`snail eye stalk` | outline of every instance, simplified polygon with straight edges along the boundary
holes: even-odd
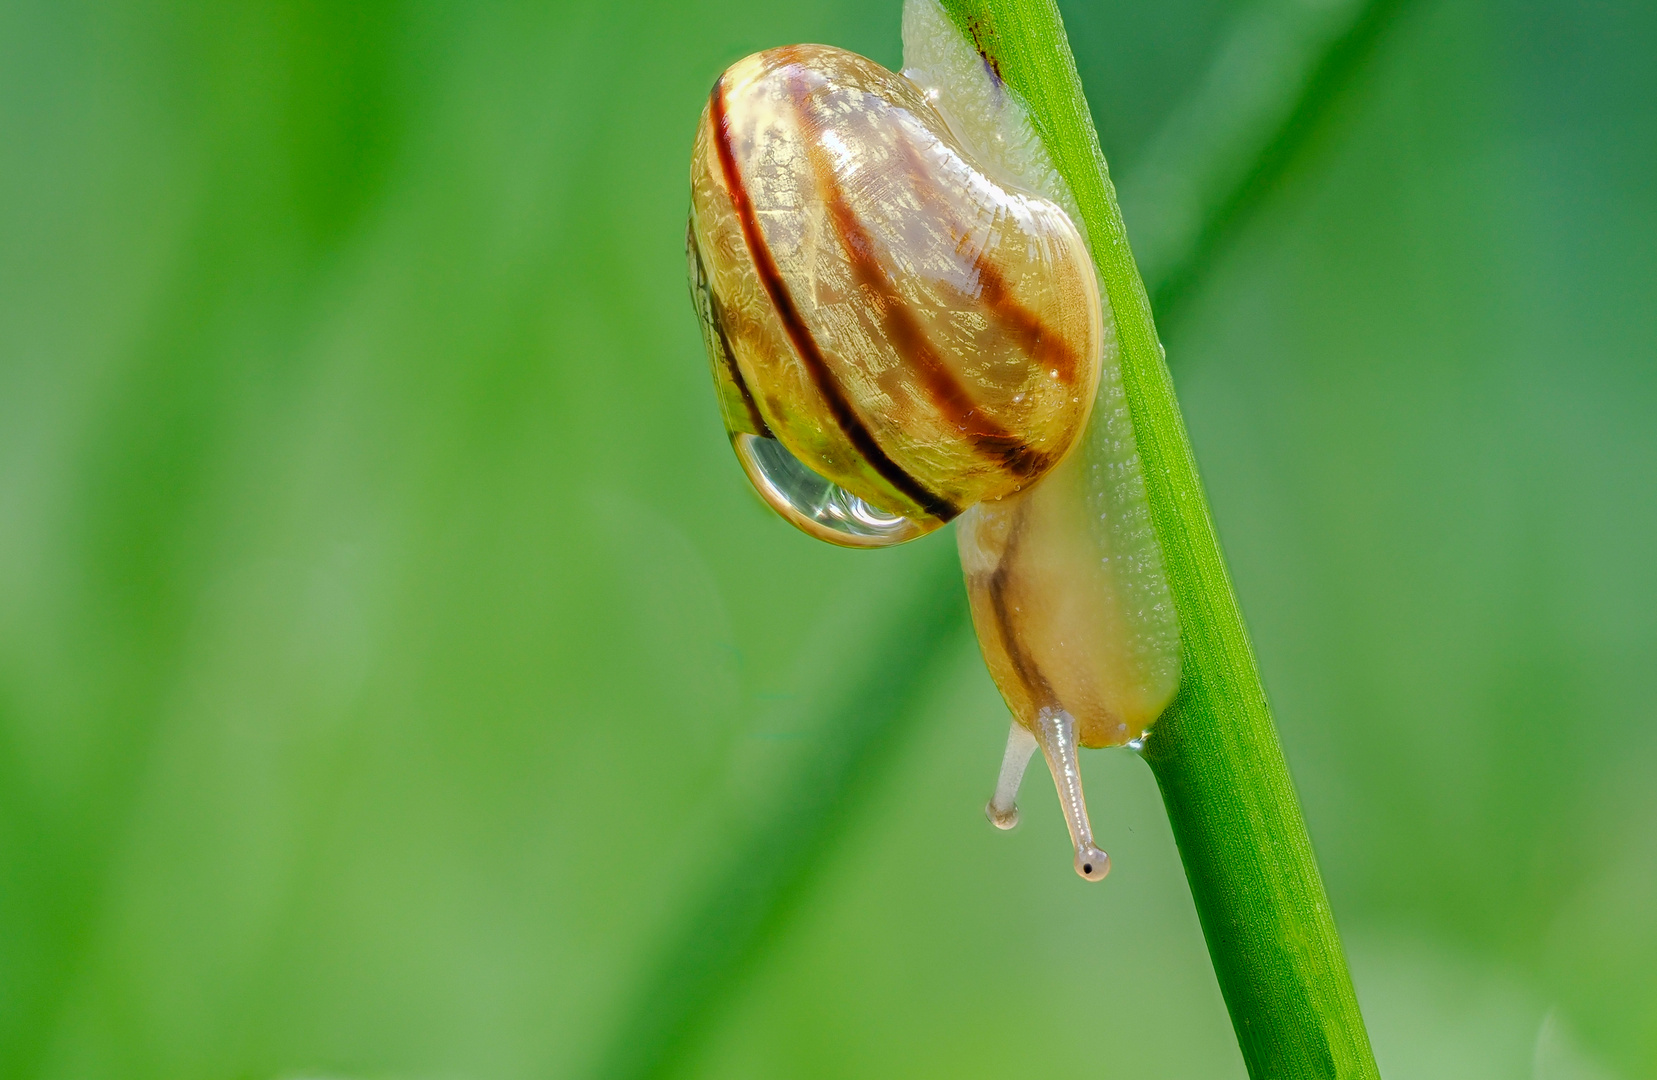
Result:
[[[1057,789],[1061,806],[1075,851],[1075,869],[1079,875],[1090,881],[1101,881],[1109,872],[1109,856],[1095,845],[1084,798],[1077,749],[1076,723],[1073,717],[1062,709],[1043,709],[1038,716],[1036,733]]]

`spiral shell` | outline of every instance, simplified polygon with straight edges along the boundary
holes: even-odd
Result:
[[[1063,459],[1085,428],[1098,384],[1105,331],[1097,278],[1081,234],[1060,205],[1001,181],[979,164],[915,84],[852,52],[803,44],[760,52],[733,65],[715,84],[695,137],[688,250],[693,283],[725,422],[749,476],[773,508],[812,534],[841,544],[878,545],[921,536],[976,503],[1005,497],[1037,481]]]

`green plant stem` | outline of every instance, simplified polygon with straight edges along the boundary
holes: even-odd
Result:
[[[1005,81],[1028,102],[1042,136],[1076,195],[1118,325],[1123,373],[1154,517],[1182,626],[1183,678],[1180,694],[1147,742],[1145,753],[1161,788],[1217,974],[1250,1076],[1257,1079],[1379,1077],[1328,902],[1201,483],[1157,332],[1054,0],[945,0],[945,5]]]

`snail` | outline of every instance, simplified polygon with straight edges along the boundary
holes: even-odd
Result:
[[[986,663],[1013,716],[998,783],[985,812],[1002,829],[1017,824],[1016,795],[1028,762],[1039,746],[1055,780],[1081,877],[1102,880],[1110,861],[1094,840],[1081,785],[1077,748],[1136,744],[1178,690],[1179,630],[1150,513],[1117,360],[1116,329],[1073,198],[1021,103],[935,0],[906,0],[903,18],[905,70],[896,74],[857,54],[820,44],[775,48],[741,59],[716,80],[694,138],[687,246],[690,279],[722,415],[740,464],[763,500],[789,522],[819,539],[852,547],[881,547],[913,540],[954,520],[972,615]]]

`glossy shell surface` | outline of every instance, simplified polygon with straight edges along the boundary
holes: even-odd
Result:
[[[998,183],[981,169],[914,83],[858,55],[831,47],[806,45],[768,50],[734,64],[716,83],[699,125],[693,157],[689,259],[724,419],[742,454],[745,436],[775,439],[807,469],[884,513],[913,523],[898,539],[922,534],[979,502],[1023,490],[1053,468],[1078,441],[1095,400],[1105,330],[1097,281],[1084,241],[1065,211],[1048,199]]]

